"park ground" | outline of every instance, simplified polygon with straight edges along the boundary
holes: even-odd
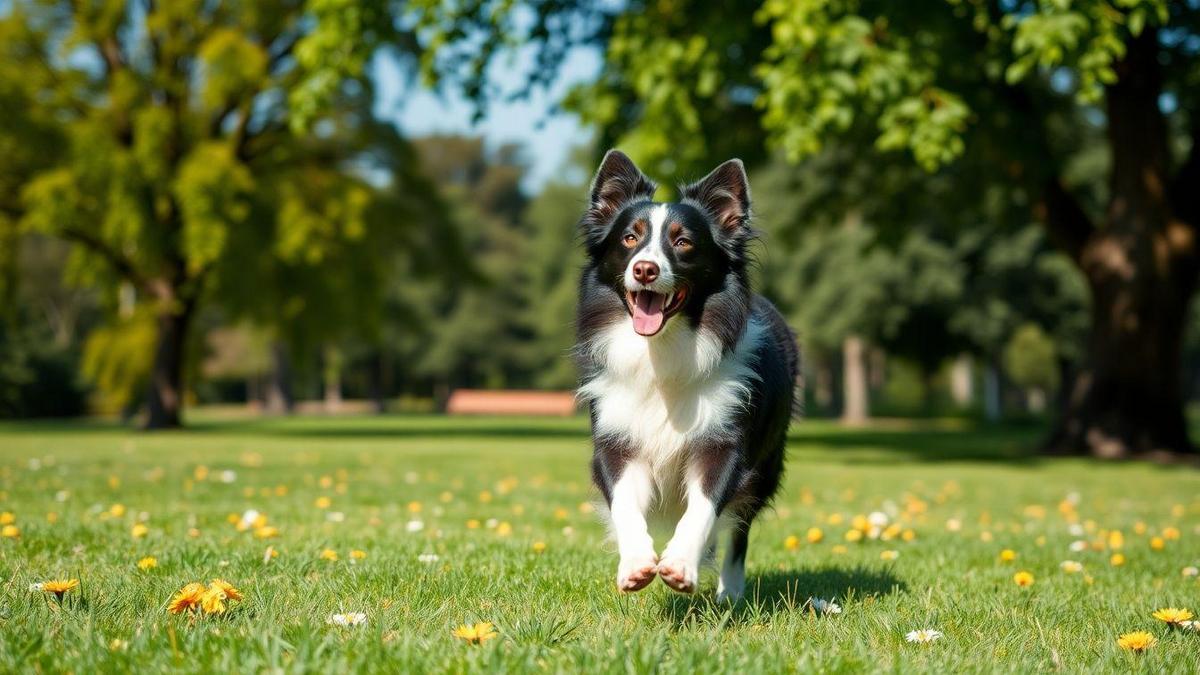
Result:
[[[1187,568],[1200,564],[1200,494],[1195,470],[1177,467],[1032,457],[1037,429],[944,422],[893,422],[851,431],[820,420],[799,423],[790,438],[788,476],[775,508],[756,523],[751,537],[747,599],[732,608],[715,602],[711,570],[694,597],[673,594],[661,582],[628,597],[613,588],[616,557],[593,510],[586,421],[417,417],[233,420],[200,416],[186,432],[143,434],[100,423],[0,424],[0,511],[12,527],[0,541],[0,670],[50,672],[479,672],[1034,672],[1200,672],[1200,633],[1170,628],[1150,615],[1163,606],[1200,610],[1200,585]],[[185,584],[224,578],[244,595],[221,614],[169,613],[168,602]],[[462,623],[493,622],[497,636],[476,646],[451,634]],[[1148,630],[1158,641],[1140,654],[1117,646],[1119,634]],[[81,581],[59,599],[34,585],[59,577]],[[909,643],[904,636],[917,629],[937,629],[944,637],[928,644]],[[360,626],[330,624],[333,614],[365,613]],[[841,613],[815,612],[809,598],[835,601]],[[1031,586],[1013,581],[1020,571],[1032,576]]]

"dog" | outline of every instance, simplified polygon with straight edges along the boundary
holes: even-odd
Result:
[[[639,591],[658,577],[678,593],[696,592],[702,562],[713,559],[719,532],[730,533],[717,588],[719,599],[737,601],[745,590],[745,560],[751,523],[777,492],[783,471],[786,434],[795,409],[799,355],[795,337],[777,309],[750,289],[748,247],[753,239],[749,182],[741,160],[726,161],[697,183],[681,186],[677,203],[654,202],[655,186],[624,153],[610,149],[591,183],[588,207],[578,226],[588,256],[580,282],[576,350],[581,378],[579,397],[590,409],[593,444],[592,477],[607,506],[608,520],[619,554],[616,583],[619,592]],[[673,534],[659,556],[649,526],[655,521],[674,526]]]

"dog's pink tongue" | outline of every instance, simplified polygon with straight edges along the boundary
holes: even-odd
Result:
[[[633,325],[636,332],[644,336],[652,336],[660,330],[664,321],[664,306],[666,299],[666,295],[647,291],[640,291],[635,293],[633,311]]]

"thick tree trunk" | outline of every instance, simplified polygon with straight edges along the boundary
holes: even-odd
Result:
[[[143,427],[148,430],[178,428],[182,426],[181,414],[183,405],[186,340],[193,314],[192,303],[187,303],[181,308],[172,303],[165,303],[157,319],[158,335],[147,400],[147,416]]]
[[[841,419],[844,424],[857,425],[865,424],[869,416],[868,382],[867,378],[866,353],[864,342],[860,336],[852,335],[843,340],[843,391],[844,405]]]
[[[1136,251],[1120,250],[1119,237],[1098,235],[1090,248],[1110,249],[1105,255],[1138,272],[1126,278],[1113,270],[1089,275],[1093,296],[1092,324],[1088,359],[1071,384],[1062,413],[1047,448],[1052,452],[1066,454],[1087,454],[1109,458],[1151,454],[1164,451],[1178,453],[1194,451],[1188,437],[1183,408],[1181,342],[1186,310],[1194,289],[1194,275],[1159,274],[1149,251],[1139,260]]]
[[[1127,55],[1115,66],[1119,79],[1106,90],[1107,133],[1112,157],[1110,200],[1102,227],[1091,227],[1081,209],[1063,200],[1063,194],[1052,194],[1047,210],[1053,229],[1056,214],[1074,254],[1092,293],[1091,335],[1087,360],[1071,385],[1066,404],[1047,447],[1052,452],[1110,457],[1195,452],[1187,434],[1182,395],[1181,341],[1187,310],[1196,285],[1196,216],[1188,207],[1198,186],[1170,195],[1168,132],[1158,101],[1163,85],[1157,32],[1148,28],[1129,42]]]

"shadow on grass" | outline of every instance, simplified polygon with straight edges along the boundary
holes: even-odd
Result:
[[[1024,464],[1037,461],[1035,453],[1042,430],[1036,425],[978,425],[966,420],[880,420],[867,427],[847,428],[828,420],[806,420],[795,425],[789,435],[789,453],[793,461],[816,459],[846,464],[961,461]],[[197,414],[182,431],[156,432],[148,437],[168,437],[178,435],[238,435],[321,440],[494,439],[512,440],[525,439],[558,440],[587,444],[590,434],[585,417],[553,418],[450,417],[427,415],[397,415],[338,417],[214,417]],[[0,433],[132,434],[133,428],[114,421],[94,420],[44,420],[0,423]]]
[[[1026,464],[1038,461],[1037,447],[1044,430],[1035,425],[1006,425],[966,426],[959,428],[941,428],[916,424],[908,428],[873,427],[847,428],[818,425],[807,427],[801,422],[789,436],[789,445],[793,453],[802,459],[803,453],[815,450],[827,452],[841,463],[898,463],[910,461],[935,462],[969,461]]]
[[[748,575],[745,597],[732,606],[716,600],[714,591],[689,596],[672,594],[662,606],[662,617],[675,628],[681,629],[697,623],[716,624],[722,627],[768,622],[778,615],[811,612],[807,605],[809,598],[818,598],[843,604],[904,592],[908,587],[889,571],[859,567],[846,569],[829,567],[816,569],[776,570]]]

